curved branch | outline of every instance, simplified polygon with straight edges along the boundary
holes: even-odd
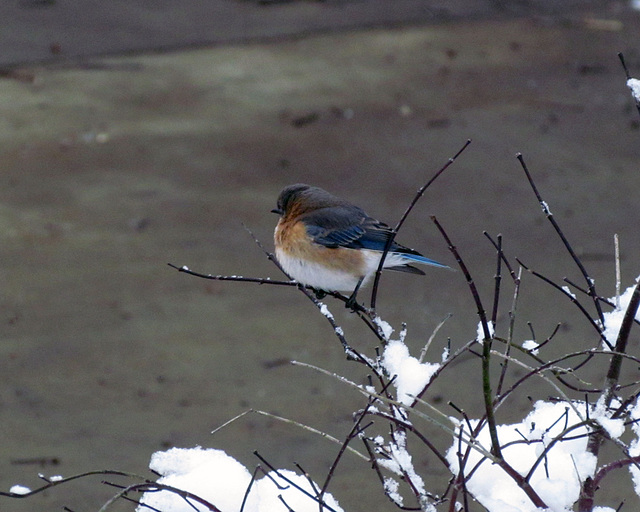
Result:
[[[493,400],[490,379],[490,360],[492,333],[489,327],[487,317],[476,286],[474,281],[466,265],[444,229],[434,215],[430,217],[442,235],[465,277],[475,303],[483,331],[482,348],[483,346],[482,362],[483,396],[485,409],[492,445],[492,452],[498,459],[502,459],[493,406]]]
[[[67,483],[71,481],[91,476],[99,475],[124,476],[122,477],[134,478],[150,482],[150,481],[136,474],[113,470],[95,470],[68,477],[53,481],[47,481],[47,484],[26,493],[20,493],[4,492],[0,491],[0,496],[20,499],[29,497],[44,491],[53,487]]]

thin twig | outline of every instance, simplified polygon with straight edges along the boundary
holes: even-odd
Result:
[[[367,414],[371,406],[370,402],[359,415],[352,428],[341,445],[339,451],[331,465],[324,483],[319,494],[321,501],[327,492],[330,483],[336,469],[346,450],[350,448],[349,443],[361,434],[363,430],[360,426],[361,422]]]
[[[624,69],[627,80],[627,82],[632,78],[626,65],[624,57],[622,53],[618,53],[618,56]],[[634,101],[639,114],[640,116],[640,101],[634,96]]]
[[[541,343],[536,347],[538,351],[548,343],[552,340],[559,331],[559,330],[562,325],[563,324],[559,322],[554,329],[550,335]]]
[[[495,279],[494,296],[492,312],[491,317],[491,321],[495,330],[496,325],[499,305],[501,278],[502,249],[502,235],[498,233],[497,238],[497,246],[496,268]]]
[[[502,459],[493,407],[493,399],[490,378],[490,362],[491,342],[493,335],[489,327],[487,317],[474,281],[467,267],[456,248],[452,243],[448,235],[435,216],[430,217],[442,235],[460,268],[464,275],[477,308],[477,313],[479,315],[484,337],[482,341],[483,350],[482,361],[483,395],[485,408],[485,412],[487,419],[492,446],[492,452],[498,459]]]
[[[489,235],[487,231],[483,231],[483,233],[487,239],[491,242],[500,255],[504,263],[507,267],[510,275],[514,281],[518,278],[512,266],[503,251],[499,250],[499,246],[497,241],[496,241]]]
[[[146,482],[132,485],[122,489],[121,491],[110,499],[100,508],[98,512],[104,512],[116,501],[124,497],[131,492],[153,492],[164,491],[173,493],[179,496],[195,510],[199,510],[190,502],[192,501],[204,506],[211,512],[222,512],[215,505],[205,500],[197,495],[172,486],[156,483],[152,483]],[[140,507],[151,508],[141,502]]]
[[[447,469],[451,469],[446,458],[428,438],[428,436],[424,434],[409,421],[407,420],[403,420],[397,417],[381,411],[377,410],[374,412],[369,412],[370,415],[381,417],[390,422],[402,427],[403,429],[412,433],[424,444],[429,448],[432,452],[442,463]]]
[[[579,309],[598,334],[600,338],[609,348],[613,349],[613,345],[604,337],[602,328],[603,322],[599,325],[591,316],[581,303],[576,298],[574,295],[545,276],[529,268],[520,260],[516,258],[519,264],[528,272],[554,287],[565,295]]]
[[[241,502],[240,512],[244,512],[245,507],[250,493],[253,486],[256,481],[257,473],[262,470],[261,466],[257,465],[254,470],[249,484],[244,494],[242,504]]]
[[[506,357],[502,365],[501,372],[496,389],[496,396],[500,395],[504,381],[505,380],[508,367],[510,352],[513,344],[513,340],[515,329],[515,324],[517,305],[519,296],[521,279],[522,267],[520,267],[518,276],[515,282],[515,286],[511,309],[509,313],[509,331],[506,345],[504,353]]]
[[[620,253],[619,240],[617,232],[614,236],[614,242],[615,264],[615,283],[616,295],[615,299],[616,309],[620,310],[620,300],[621,278]]]
[[[252,409],[249,409],[239,414],[217,427],[212,431],[211,430],[210,434],[215,434],[232,423],[238,420],[253,411]]]
[[[523,377],[507,391],[500,396],[496,398],[495,409],[499,407],[503,404],[505,399],[510,395],[517,385],[534,376],[538,376],[549,384],[572,408],[578,417],[583,419],[580,413],[560,386],[558,385],[548,377],[542,373],[544,370],[549,369],[547,364],[543,367],[532,367],[513,357],[508,357],[512,362],[529,372]],[[493,354],[499,357],[505,358],[505,355],[496,351],[492,351]]]
[[[600,481],[608,474],[613,470],[619,469],[625,466],[634,465],[640,464],[640,456],[636,456],[614,461],[599,468],[595,475],[593,479],[593,484],[596,488],[599,487]]]
[[[469,341],[464,345],[458,349],[455,353],[450,355],[446,360],[442,362],[431,376],[429,380],[425,385],[421,391],[417,394],[414,401],[411,405],[412,408],[417,403],[417,399],[421,398],[426,392],[430,386],[447,367],[460,356],[464,353],[469,351],[473,345],[477,343],[477,340],[474,339]]]
[[[547,456],[556,443],[565,441],[566,439],[565,435],[579,428],[585,428],[591,422],[587,421],[580,421],[570,426],[566,426],[558,435],[544,443],[544,447],[538,456],[536,460],[531,466],[525,478],[528,482],[530,480],[538,466]],[[552,425],[547,430],[551,429]]]
[[[293,420],[264,411],[255,409],[252,409],[245,412],[250,412],[264,416],[288,424],[293,425],[306,431],[315,434],[336,444],[341,444],[341,441],[333,436],[310,426]],[[350,452],[364,460],[368,460],[366,456],[351,447],[346,447]]]
[[[547,362],[525,350],[539,365],[535,369],[534,373],[538,373],[548,370],[552,372],[554,376],[563,386],[574,391],[584,393],[602,393],[605,388],[597,388],[591,389],[579,388],[570,384],[560,377],[561,374],[570,374],[575,377],[574,371],[582,366],[594,357],[599,355],[606,356],[611,356],[618,353],[607,350],[598,350],[589,349],[566,354]],[[509,389],[496,397],[496,401],[501,401],[517,387],[534,374],[526,374],[511,385]],[[576,357],[585,357],[584,361],[573,368],[566,368],[556,367],[557,363]],[[623,358],[640,365],[640,358],[627,354],[618,354]],[[617,389],[621,389],[631,387],[637,385],[637,382],[623,384],[618,384]],[[514,344],[513,347],[523,351],[522,347]],[[502,353],[500,357],[505,357]],[[577,379],[583,382],[581,379]],[[495,339],[500,340],[500,338]]]
[[[284,475],[272,465],[263,457],[259,453],[258,451],[253,451],[254,455],[274,473],[281,479],[289,485],[293,487],[306,496],[315,501],[318,502],[321,508],[325,508],[332,512],[337,512],[334,508],[330,506],[320,498],[312,494],[290,479]]]
[[[375,311],[380,276],[384,265],[385,260],[399,230],[418,201],[423,195],[428,187],[456,160],[471,143],[471,139],[468,139],[459,151],[444,164],[431,178],[428,182],[419,189],[394,229],[393,228],[387,241],[375,275],[371,297],[370,308]]]
[[[263,284],[287,286],[298,286],[297,281],[284,281],[274,280],[270,278],[260,278],[237,276],[216,275],[199,273],[191,270],[186,266],[180,266],[170,263],[166,264],[180,272],[204,279],[212,280],[225,281],[248,282],[252,283]]]
[[[593,299],[598,318],[602,324],[604,320],[603,313],[598,300],[594,281],[589,275],[582,262],[573,249],[568,240],[565,236],[550,210],[548,205],[543,199],[532,177],[521,153],[516,155],[533,191],[545,215],[550,222],[577,266],[580,270],[587,284],[589,295]]]
[[[26,493],[16,493],[0,491],[0,496],[21,499],[27,498],[34,495],[56,486],[65,484],[71,481],[97,475],[102,475],[121,476],[146,481],[143,477],[135,474],[120,471],[110,470],[97,470],[83,473],[57,480],[51,480],[47,482],[47,484],[32,490]]]
[[[640,278],[634,289],[622,322],[615,346],[615,352],[612,358],[607,375],[607,382],[612,392],[617,385],[620,375],[623,356],[626,352],[626,348],[631,328],[633,324],[633,320],[637,314],[640,303]],[[605,405],[609,406],[610,398]]]
[[[437,333],[442,327],[446,322],[448,320],[453,316],[450,312],[436,327],[433,331],[422,350],[421,351],[418,361],[422,363],[427,352]]]

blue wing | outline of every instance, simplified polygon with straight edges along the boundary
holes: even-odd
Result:
[[[329,248],[337,248],[366,249],[383,252],[392,233],[391,227],[370,217],[361,209],[353,205],[348,204],[315,210],[304,215],[301,218],[305,225],[308,234],[315,242]],[[401,255],[409,262],[413,262],[445,268],[449,268],[447,266],[425,257],[417,251],[401,245],[394,241],[389,251]],[[419,273],[423,272],[411,266],[405,265],[398,267],[393,267],[390,269]]]
[[[301,217],[309,234],[315,242],[330,248],[336,248],[340,247],[358,249],[384,250],[385,245],[391,234],[391,229],[384,224],[366,215],[364,211],[354,205],[340,205],[315,210]]]

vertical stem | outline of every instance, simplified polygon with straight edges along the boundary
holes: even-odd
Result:
[[[497,433],[492,394],[490,375],[490,360],[491,344],[493,337],[487,318],[486,312],[481,301],[476,285],[467,267],[456,248],[452,243],[449,237],[435,216],[430,217],[442,235],[465,277],[475,303],[483,331],[483,338],[482,343],[483,347],[482,362],[483,398],[485,408],[485,412],[492,445],[491,450],[492,454],[497,458],[502,460],[501,449]]]
[[[491,338],[485,338],[482,343],[483,344],[482,365],[483,393],[485,412],[487,416],[487,421],[492,444],[491,451],[496,457],[502,459],[501,449],[498,437],[493,403],[493,398],[490,377],[490,362]]]
[[[620,294],[621,278],[620,257],[619,238],[617,232],[614,236],[615,265],[616,281],[616,300],[615,305],[616,309],[620,309]]]
[[[640,278],[637,282],[628,306],[625,312],[618,337],[615,346],[605,381],[605,387],[602,396],[606,408],[610,405],[616,389],[618,385],[624,353],[625,353],[629,334],[640,305]],[[583,483],[578,504],[578,508],[579,512],[591,512],[593,508],[595,492],[597,488],[592,478],[590,477]],[[587,446],[587,452],[592,454],[597,457],[601,446],[605,438],[603,430],[601,428],[591,433],[589,439]]]
[[[611,394],[617,385],[619,379],[623,357],[624,352],[625,353],[630,330],[632,326],[640,304],[640,281],[638,279],[623,319],[618,337],[616,341],[615,348],[607,375],[607,384],[611,389]]]
[[[499,306],[500,289],[501,281],[501,274],[502,252],[502,235],[498,233],[497,238],[497,254],[496,271],[495,278],[494,299],[491,320],[494,327],[495,328]]]
[[[522,267],[520,267],[515,283],[514,293],[511,310],[509,314],[510,321],[509,326],[509,333],[505,347],[504,357],[501,372],[496,390],[496,396],[499,396],[502,392],[502,388],[506,376],[509,360],[510,353],[513,341],[514,335],[516,312],[521,280]]]

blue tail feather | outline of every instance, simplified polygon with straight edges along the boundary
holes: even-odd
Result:
[[[442,268],[451,269],[451,267],[420,255],[413,254],[407,253],[396,253],[404,259],[410,261],[423,264],[437,267]]]

